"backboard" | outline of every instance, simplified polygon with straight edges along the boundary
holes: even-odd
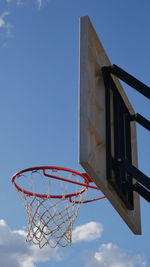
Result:
[[[104,82],[104,76],[101,68],[112,65],[88,17],[81,17],[80,22],[80,72],[79,115],[79,162],[95,183],[100,189],[111,203],[131,230],[136,234],[141,234],[141,227],[140,208],[139,195],[135,192],[132,191],[129,197],[131,201],[127,202],[126,195],[128,198],[128,190],[122,198],[122,193],[113,186],[113,173],[111,174],[112,178],[108,177],[110,173],[108,169],[108,152],[114,159],[116,152],[116,147],[117,139],[121,140],[120,135],[116,129],[120,130],[120,124],[116,123],[119,119],[121,122],[121,115],[114,117],[114,111],[116,108],[114,92],[112,90],[109,94],[109,101],[106,101],[106,88]],[[137,149],[136,130],[135,121],[125,127],[129,127],[130,135],[124,138],[130,142],[126,144],[125,149],[130,151],[126,152],[130,160],[134,166],[137,166]],[[120,82],[115,76],[111,75],[113,84],[116,86],[119,97],[123,106],[123,110],[127,110],[131,114],[135,114],[135,113],[128,99]],[[110,115],[109,118],[109,128],[106,122],[108,118],[108,111],[106,108],[106,102],[109,102]],[[109,135],[111,146],[111,151],[109,153],[108,149],[108,140],[107,135]],[[117,105],[116,114],[120,114],[120,110],[118,104]],[[132,181],[134,183],[133,178]]]

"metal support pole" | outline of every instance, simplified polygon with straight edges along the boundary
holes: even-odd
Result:
[[[150,99],[150,87],[147,86],[143,83],[125,71],[116,65],[114,64],[111,66],[107,67],[103,67],[103,68],[105,71],[110,73],[114,75],[123,81],[136,90],[146,97]]]
[[[150,178],[147,176],[134,166],[126,161],[125,161],[121,163],[119,161],[119,164],[122,164],[123,168],[133,177],[140,183],[144,186],[149,190],[150,190]]]
[[[143,198],[149,202],[150,202],[150,192],[138,183],[135,183],[133,186],[133,190],[139,193]]]
[[[131,120],[132,121],[136,121],[137,122],[145,128],[150,131],[150,121],[148,120],[138,113],[134,114],[136,115],[132,115],[130,116]]]

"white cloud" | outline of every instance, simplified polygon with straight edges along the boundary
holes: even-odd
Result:
[[[58,248],[52,249],[48,246],[43,248],[44,249],[39,249],[37,246],[26,243],[25,240],[26,232],[23,230],[11,230],[8,226],[4,220],[0,220],[0,260],[1,266],[14,267],[36,267],[35,263],[41,262],[45,262],[51,260],[55,260],[56,262],[62,260],[62,256]]]
[[[22,6],[24,4],[23,0],[17,0],[16,3],[17,6]]]
[[[4,18],[10,14],[7,12],[3,12],[0,16],[0,28],[7,26],[6,25],[5,19]]]
[[[11,4],[15,4],[15,5],[19,6],[24,4],[26,0],[5,0],[6,4],[10,6]],[[36,2],[38,6],[38,8],[41,8],[43,4],[44,1],[47,1],[45,0],[36,0]]]
[[[97,222],[89,222],[89,223],[79,226],[78,226],[73,230],[72,234],[72,238],[73,242],[88,241],[94,240],[95,239],[101,237],[102,231],[103,233],[103,228],[102,224],[101,224]]]
[[[13,37],[13,26],[10,21],[10,17],[6,18],[6,16],[12,16],[13,14],[12,10],[13,12],[14,7],[18,8],[23,5],[26,4],[26,0],[4,0],[4,10],[0,16],[0,47],[7,47],[7,38]],[[38,7],[38,9],[41,9],[45,1],[46,2],[50,0],[32,0],[28,2],[36,3],[36,7]]]
[[[130,255],[121,250],[118,246],[111,243],[107,243],[109,244],[102,244],[98,251],[96,252],[95,253],[92,259],[91,259],[86,263],[85,267],[119,267],[148,267],[147,263],[144,256],[140,254],[134,255]]]
[[[4,220],[0,220],[0,265],[10,267],[36,267],[36,263],[42,262],[46,262],[50,260],[54,260],[57,266],[58,261],[62,260],[62,256],[58,248],[51,248],[47,246],[40,250],[36,245],[27,244],[25,241],[26,232],[20,229],[18,230],[11,230]],[[145,257],[141,254],[134,255],[128,254],[122,250],[116,245],[111,243],[106,244],[102,244],[100,247],[86,263],[85,267],[146,267],[150,266],[146,261]],[[86,224],[76,227],[73,233],[73,242],[88,241],[93,240],[101,236],[103,230],[103,226],[99,223],[95,222],[91,222]],[[89,253],[86,258],[89,258]]]
[[[42,3],[44,1],[41,0],[37,0],[38,6],[40,9],[42,5]]]
[[[0,28],[2,28],[5,24],[4,20],[0,17]]]
[[[1,29],[3,33],[3,37],[11,37],[12,35],[12,27],[13,29],[12,25],[7,21],[9,20],[5,18],[10,15],[10,13],[6,11],[1,14],[0,15],[0,31]]]
[[[13,37],[13,26],[10,22],[10,18],[6,18],[6,16],[9,16],[13,14],[12,12],[14,7],[18,8],[26,3],[26,0],[5,0],[4,3],[4,11],[1,15],[0,13],[0,47],[1,45],[1,41],[2,43],[4,42],[6,38]],[[35,2],[38,9],[41,9],[44,3],[50,0],[31,0],[33,1],[28,1],[33,3]]]

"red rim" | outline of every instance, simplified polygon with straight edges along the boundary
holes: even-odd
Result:
[[[34,167],[25,169],[18,172],[14,174],[12,178],[12,182],[15,187],[17,190],[22,192],[27,195],[32,196],[36,196],[42,198],[64,198],[62,197],[69,198],[82,194],[89,187],[91,187],[97,189],[99,188],[92,186],[89,185],[89,180],[85,175],[71,169],[61,167],[51,166],[41,166],[39,167]],[[33,193],[29,191],[25,190],[18,185],[17,184],[15,180],[18,179],[20,175],[26,172],[35,171],[37,170],[43,170],[43,174],[47,177],[56,179],[61,180],[72,183],[81,185],[85,187],[79,191],[75,193],[63,195],[51,195],[43,194]],[[71,180],[59,177],[52,175],[46,174],[46,170],[61,170],[63,171],[70,172],[83,178],[84,182],[85,183],[80,183],[75,181],[71,181]]]
[[[69,198],[69,200],[71,203],[80,204],[84,204],[92,202],[106,198],[105,196],[101,196],[99,197],[98,197],[91,199],[83,201],[76,201],[72,200],[72,197]]]

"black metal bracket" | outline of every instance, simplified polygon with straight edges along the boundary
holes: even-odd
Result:
[[[106,74],[104,75],[110,76],[108,75],[112,74],[123,81],[124,82],[136,90],[144,96],[149,99],[150,99],[150,87],[149,87],[131,75],[116,65],[114,63],[112,66],[104,67],[102,68],[102,72]],[[138,113],[131,115],[131,121],[135,121],[142,125],[145,128],[150,131],[150,121],[148,120]]]
[[[114,63],[112,66],[104,67],[102,68],[105,73],[112,74],[114,75],[123,81],[136,90],[146,97],[150,99],[150,87],[149,87],[131,75],[116,65]]]
[[[138,113],[135,114],[130,116],[131,121],[136,121],[137,122],[146,129],[150,131],[150,121],[148,120],[144,117]]]
[[[133,191],[137,192],[145,199],[150,203],[150,178],[148,177],[138,169],[132,165],[131,128],[131,122],[134,121],[138,123],[146,129],[150,131],[150,121],[148,120],[138,113],[131,115],[121,95],[120,94],[116,85],[112,78],[111,73],[126,83],[143,95],[149,99],[150,99],[150,88],[117,66],[114,65],[110,66],[102,67],[102,73],[104,81],[105,89],[106,122],[106,151],[107,173],[107,178],[109,182],[120,196],[127,208],[131,210],[134,209],[133,196]],[[111,126],[111,122],[113,116],[114,129],[112,132]],[[133,178],[138,182],[135,183],[133,182]],[[114,141],[114,146],[112,143],[112,138]]]
[[[138,169],[131,164],[127,161],[123,161],[125,162],[118,162],[119,165],[122,165],[122,168],[130,175],[135,178],[137,182],[132,186],[133,190],[134,191],[138,192],[143,198],[149,202],[150,202],[150,180],[148,176],[147,176]]]

